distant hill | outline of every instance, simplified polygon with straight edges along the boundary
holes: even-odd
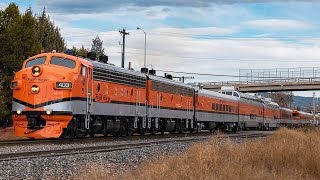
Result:
[[[298,96],[294,96],[294,105],[299,107],[303,107],[312,106],[313,104],[313,97],[308,97]]]
[[[313,105],[313,97],[296,96],[294,96],[294,97],[294,104],[293,102],[294,107],[309,107]],[[265,92],[260,92],[262,93],[257,93],[257,95],[264,97],[265,97],[269,94]],[[320,105],[320,101],[319,99],[319,103],[318,105]],[[315,104],[317,105],[317,103]]]

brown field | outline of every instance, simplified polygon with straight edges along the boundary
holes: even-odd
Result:
[[[121,175],[113,175],[104,171],[105,167],[100,167],[94,166],[90,172],[85,173],[81,173],[76,177],[82,177],[85,179],[150,179],[154,180],[161,179],[179,179],[183,180],[188,179],[192,180],[221,179],[320,179],[320,130],[315,129],[297,130],[280,129],[273,135],[263,140],[248,141],[238,144],[228,139],[222,139],[212,138],[210,142],[193,145],[190,149],[181,154],[168,157],[161,156],[155,160],[148,161],[143,163],[139,166],[128,171]]]
[[[0,129],[0,141],[11,140],[16,140],[21,139],[23,138],[16,137],[14,133],[13,127],[9,127],[5,129]]]

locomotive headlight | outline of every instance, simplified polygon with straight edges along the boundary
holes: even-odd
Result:
[[[41,70],[39,66],[34,66],[32,69],[32,75],[37,77],[38,76],[41,74]]]
[[[16,111],[18,115],[22,114],[22,110],[20,109],[19,109]]]
[[[35,94],[39,92],[39,87],[37,85],[33,85],[31,88],[31,93]]]
[[[46,110],[46,114],[49,115],[53,114],[52,113],[52,110]]]

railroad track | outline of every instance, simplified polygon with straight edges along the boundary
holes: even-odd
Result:
[[[145,142],[135,142],[131,141],[130,143],[111,145],[88,146],[84,147],[79,147],[69,148],[50,150],[37,151],[27,152],[22,152],[10,153],[0,154],[0,161],[7,161],[25,159],[44,157],[50,157],[70,155],[89,153],[110,152],[131,149],[136,149],[154,146],[171,143],[176,142],[197,142],[207,140],[213,136],[202,136],[198,137],[176,139],[156,140]],[[250,134],[232,134],[225,136],[216,136],[219,138],[223,138],[227,137],[232,138],[251,138],[264,137],[270,135],[270,133],[254,133]]]
[[[76,138],[56,139],[36,139],[38,140],[32,139],[8,140],[4,141],[0,141],[0,147],[5,146],[10,146],[27,145],[54,144],[52,145],[56,144],[85,143],[96,142],[117,141],[134,140],[153,139],[166,138],[187,137],[198,136],[202,135],[204,136],[209,135],[213,135],[213,133],[209,132],[198,132],[200,133],[186,134],[158,134],[149,136],[149,135],[144,136],[136,135],[132,136],[116,137],[111,136],[109,137],[99,136],[91,138],[92,137],[80,138]],[[246,132],[236,132],[239,133],[248,133]],[[227,133],[227,135],[230,135],[230,133]],[[231,135],[234,134],[232,132]]]

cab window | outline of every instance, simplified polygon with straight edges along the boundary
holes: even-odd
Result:
[[[86,76],[86,67],[82,65],[81,70],[81,74],[82,76]]]
[[[73,69],[74,67],[75,69],[76,63],[76,62],[72,60],[66,58],[58,57],[52,57],[50,63],[51,64],[52,64],[65,67]]]
[[[46,57],[38,57],[40,58],[36,58],[31,60],[26,63],[25,68],[32,67],[32,66],[44,64],[46,60]]]

